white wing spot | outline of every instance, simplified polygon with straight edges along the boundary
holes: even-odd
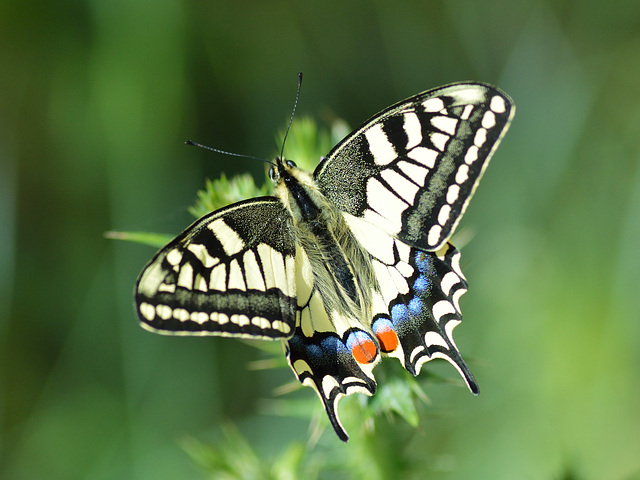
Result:
[[[459,196],[460,188],[459,186],[454,184],[455,185],[450,185],[447,191],[446,199],[447,203],[452,204],[457,200]]]
[[[452,304],[452,303],[447,300],[442,300],[434,304],[432,310],[435,320],[439,323],[441,319],[444,315],[457,313],[456,312]]]
[[[405,177],[401,175],[396,171],[391,169],[386,169],[381,172],[381,176],[395,192],[399,196],[410,204],[413,204],[416,195],[419,189],[419,186],[409,180]]]
[[[397,156],[392,144],[389,141],[380,124],[375,125],[365,132],[365,136],[369,144],[370,150],[374,158],[375,163],[379,165],[386,165],[393,161]]]
[[[177,308],[173,310],[173,318],[174,318],[182,322],[184,322],[190,319],[190,315],[188,311],[185,309],[179,308]]]
[[[463,120],[468,120],[473,110],[473,105],[466,105],[460,117]]]
[[[261,260],[263,266],[265,278],[266,289],[276,287],[282,289],[285,295],[292,296],[292,292],[288,291],[286,280],[285,261],[282,254],[268,245],[263,243],[257,246],[258,255]]]
[[[453,344],[453,345],[455,349],[455,343],[453,337],[453,331],[455,327],[461,323],[460,320],[454,319],[456,320],[452,319],[446,323],[445,328],[445,332],[450,342]]]
[[[410,149],[418,145],[422,142],[422,127],[417,115],[413,111],[404,115],[404,129],[408,139],[406,149]]]
[[[443,226],[447,223],[447,220],[449,220],[451,211],[451,207],[448,205],[443,205],[440,210],[438,216],[438,223]]]
[[[182,258],[182,252],[176,248],[174,248],[166,255],[166,259],[168,263],[174,266],[178,265],[181,262]]]
[[[447,296],[449,296],[451,288],[457,283],[459,282],[459,277],[453,272],[447,272],[443,277],[441,281],[441,285],[440,286],[443,292]]]
[[[489,129],[495,126],[496,122],[496,118],[494,113],[491,111],[486,111],[483,116],[482,123],[482,127],[486,128],[484,129]]]
[[[254,252],[252,250],[248,250],[243,256],[243,260],[247,285],[247,289],[250,289],[264,291],[266,290],[264,279]]]
[[[237,260],[233,259],[229,265],[229,275],[228,288],[233,289],[246,290],[246,285],[244,281],[242,270]]]
[[[442,110],[445,106],[443,101],[439,98],[431,98],[423,102],[423,105],[425,112],[438,112]]]
[[[381,263],[377,261],[373,261],[374,271],[380,287],[381,293],[385,303],[389,302],[397,296],[398,292],[396,285],[389,273],[389,271],[386,266]]]
[[[279,331],[283,332],[285,334],[289,334],[291,330],[290,326],[286,323],[283,322],[279,320],[276,320],[272,322],[272,328]]]
[[[397,165],[399,169],[420,186],[424,186],[427,175],[429,171],[427,168],[405,161],[399,161]]]
[[[398,262],[395,266],[402,276],[406,278],[410,277],[414,272],[414,268],[409,264],[402,261]]]
[[[462,164],[458,169],[455,178],[456,183],[461,184],[467,181],[468,179],[469,168],[466,164]]]
[[[290,255],[284,256],[284,275],[285,275],[284,279],[286,282],[286,287],[282,287],[282,289],[288,296],[292,297],[296,296],[297,289],[296,285],[295,270],[296,266],[295,257]]]
[[[217,323],[221,325],[223,325],[229,322],[229,316],[223,313],[218,313],[217,319]]]
[[[424,337],[425,343],[428,347],[436,345],[441,346],[448,349],[448,345],[442,336],[437,333],[433,331],[428,331]]]
[[[264,330],[267,329],[271,328],[271,324],[266,318],[262,317],[255,317],[251,319],[251,324],[252,324]]]
[[[335,378],[330,375],[325,375],[322,380],[322,393],[325,398],[331,398],[331,392],[335,389],[340,387],[339,383]]]
[[[218,218],[210,223],[207,227],[212,231],[219,241],[228,256],[232,256],[240,252],[244,247],[244,242],[235,230],[234,230],[227,225],[222,218]]]
[[[190,317],[191,321],[195,322],[201,325],[208,321],[210,316],[206,313],[202,312],[192,312]]]
[[[457,252],[450,260],[453,270],[457,273],[459,277],[465,279],[464,275],[461,270],[460,265],[460,260],[461,256],[460,252]]]
[[[226,264],[219,264],[218,266],[214,267],[210,274],[210,281],[209,286],[210,290],[219,291],[226,291],[227,287],[226,282]]]
[[[431,119],[431,124],[438,129],[451,135],[455,135],[458,120],[454,118],[445,116],[436,116]]]
[[[196,289],[204,292],[208,291],[208,286],[206,281],[202,275],[198,274],[197,273],[195,278],[194,285],[194,289]]]
[[[474,138],[474,144],[478,147],[482,147],[484,144],[486,140],[487,136],[487,130],[483,128],[481,128],[477,130],[477,131]]]
[[[160,292],[175,293],[176,289],[176,285],[174,284],[169,284],[163,283],[158,286],[158,287],[157,291]]]
[[[229,318],[230,322],[236,324],[241,327],[245,326],[250,324],[250,321],[247,315],[241,314],[232,314]]]
[[[418,354],[419,354],[426,349],[422,346],[418,346],[411,352],[410,357],[410,362],[413,363]]]
[[[193,287],[193,273],[194,275],[192,264],[187,263],[180,268],[179,276],[177,281],[177,285],[186,289],[191,290]]]
[[[188,250],[192,252],[195,256],[206,268],[210,268],[219,262],[219,259],[211,256],[208,251],[205,245],[201,244],[189,244],[187,247]]]
[[[458,288],[454,293],[452,297],[452,300],[455,308],[458,313],[460,313],[460,308],[459,301],[462,296],[467,290],[464,288]]]
[[[408,157],[422,164],[426,167],[430,169],[434,167],[436,160],[438,156],[438,152],[434,150],[424,147],[417,147],[407,153],[407,157]]]
[[[506,104],[505,99],[499,96],[494,96],[491,100],[490,105],[490,109],[495,112],[498,113],[504,113],[506,110]]]
[[[149,321],[153,320],[155,317],[156,312],[155,308],[151,304],[144,302],[140,304],[139,309],[140,314]]]
[[[156,306],[156,312],[159,317],[164,320],[167,320],[171,318],[173,314],[172,310],[169,306],[160,304]]]
[[[440,242],[441,238],[442,227],[439,225],[434,225],[429,229],[428,238],[427,240],[429,245],[434,246],[438,244]]]
[[[438,150],[442,152],[445,148],[448,141],[450,137],[447,135],[441,133],[435,132],[430,135],[430,139],[432,143]]]
[[[465,155],[465,156],[464,160],[466,164],[470,165],[475,162],[478,158],[478,147],[474,145],[473,145],[471,146],[470,146]]]

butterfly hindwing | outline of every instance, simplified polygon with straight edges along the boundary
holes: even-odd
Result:
[[[347,333],[346,337],[342,337],[333,332],[316,332],[309,336],[305,335],[299,327],[289,341],[287,347],[287,356],[291,367],[301,383],[311,387],[318,393],[332,426],[341,440],[347,441],[348,437],[340,421],[337,408],[339,400],[344,396],[356,393],[361,393],[372,396],[376,390],[376,384],[372,371],[376,362],[372,361],[368,364],[359,363],[354,355],[352,341],[358,341],[365,344],[373,341],[368,333],[357,329]],[[356,349],[363,348],[359,344]]]
[[[328,309],[313,274],[313,268],[308,256],[303,250],[299,249],[296,255],[296,283],[297,287],[298,315],[295,332],[288,342],[286,349],[288,362],[301,383],[314,389],[322,401],[329,419],[339,438],[346,442],[348,437],[339,419],[337,407],[339,401],[343,396],[358,393],[373,395],[377,389],[372,370],[380,358],[376,339],[358,319],[347,318],[337,310]]]
[[[415,269],[408,279],[409,293],[398,297],[390,302],[389,314],[395,331],[402,346],[402,355],[400,359],[407,370],[414,375],[418,375],[423,364],[435,358],[445,359],[457,369],[473,393],[479,393],[475,379],[462,358],[454,342],[452,331],[462,320],[458,299],[467,291],[467,283],[459,268],[459,252],[449,243],[436,252],[429,252],[411,248],[408,263]]]
[[[370,253],[377,280],[377,289],[374,293],[374,309],[371,328],[379,342],[383,353],[397,358],[411,374],[417,375],[420,371],[422,364],[435,358],[442,358],[453,364],[461,374],[474,394],[478,389],[473,376],[460,355],[453,340],[452,330],[462,319],[458,300],[467,291],[467,283],[459,267],[460,254],[449,242],[435,252],[418,249],[390,236],[363,220],[353,217],[348,224],[365,249]]]
[[[514,109],[511,101],[505,94],[491,86],[477,83],[451,85],[419,94],[388,108],[366,122],[337,145],[317,168],[314,174],[318,186],[337,208],[346,213],[366,220],[411,245],[428,250],[435,250],[441,247],[454,231],[494,151],[509,125]]]
[[[191,335],[221,335],[272,338],[290,337],[295,327],[296,309],[296,289],[294,273],[295,244],[290,232],[291,220],[280,201],[273,197],[264,197],[238,203],[212,213],[197,221],[158,253],[148,264],[139,278],[136,289],[136,300],[139,316],[145,328],[159,333]]]

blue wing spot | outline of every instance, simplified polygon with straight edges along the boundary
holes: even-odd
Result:
[[[414,282],[411,287],[416,293],[421,294],[426,294],[430,286],[430,282],[428,278],[424,275],[420,275]]]
[[[319,359],[323,357],[323,350],[321,347],[317,345],[311,344],[312,345],[307,345],[305,350],[309,356],[314,358],[315,359]]]
[[[408,310],[411,316],[419,316],[422,312],[424,307],[421,299],[417,297],[415,297],[409,301],[408,306]]]
[[[345,346],[340,339],[335,336],[330,336],[325,338],[320,341],[321,355],[336,355],[341,353],[345,353],[347,350]]]
[[[415,264],[419,272],[423,273],[427,273],[430,269],[432,265],[431,264],[431,257],[424,252],[420,251],[416,251],[414,258]]]
[[[397,304],[392,307],[390,311],[392,320],[394,324],[398,324],[410,321],[410,316],[409,311],[407,306],[403,304]]]
[[[372,329],[376,335],[379,331],[383,331],[386,329],[393,329],[393,324],[389,318],[383,317],[379,317],[374,321],[372,325]]]

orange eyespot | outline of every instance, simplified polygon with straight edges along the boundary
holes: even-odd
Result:
[[[376,359],[377,353],[377,348],[374,342],[370,338],[365,340],[361,340],[353,343],[351,350],[353,357],[360,363],[365,364],[370,363]]]
[[[386,353],[394,351],[399,345],[399,340],[396,333],[390,328],[383,327],[376,331],[376,336],[380,344],[382,351]]]
[[[383,352],[386,353],[392,352],[396,350],[399,344],[399,339],[393,328],[393,324],[390,319],[384,317],[380,317],[373,322],[372,328]]]

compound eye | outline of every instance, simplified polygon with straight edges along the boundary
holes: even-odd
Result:
[[[271,166],[268,173],[271,180],[275,180],[276,172],[275,167],[273,166]]]
[[[285,163],[288,167],[292,168],[296,168],[297,167],[296,163],[290,160],[286,160]]]

